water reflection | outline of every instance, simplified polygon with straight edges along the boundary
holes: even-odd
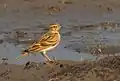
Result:
[[[0,56],[2,57],[6,56],[4,57],[8,57],[9,61],[8,60],[9,63],[22,64],[29,60],[40,62],[42,62],[44,60],[43,57],[38,54],[35,56],[30,56],[22,58],[19,60],[14,59],[19,55],[21,50],[22,50],[23,47],[27,47],[26,46],[21,44],[17,46],[14,46],[14,44],[4,43],[2,44],[0,44],[0,52],[1,52]],[[54,55],[57,59],[70,60],[80,60],[81,59],[81,55],[84,59],[91,59],[94,57],[90,57],[92,56],[87,54],[82,53],[78,55],[77,53],[69,50],[64,49],[63,45],[61,45],[63,44],[59,45],[56,49],[49,52],[48,51],[48,55],[52,58]],[[4,47],[5,46],[7,47]]]

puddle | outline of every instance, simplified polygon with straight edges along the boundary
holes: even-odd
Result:
[[[9,60],[8,63],[12,64],[16,63],[14,64],[21,64],[25,63],[30,60],[32,61],[41,62],[44,60],[42,56],[38,53],[35,53],[38,55],[34,56],[30,56],[22,58],[21,59],[17,61],[15,58],[20,55],[20,50],[24,49],[22,48],[27,46],[23,45],[19,44],[19,45],[15,47],[13,44],[5,43],[2,44],[0,44],[1,57],[8,57]],[[95,57],[92,57],[92,55],[85,53],[78,54],[77,52],[67,50],[63,48],[62,44],[56,48],[57,49],[49,52],[48,53],[48,54],[51,58],[56,57],[56,59],[74,60],[77,61],[77,60],[81,60],[81,57],[83,59],[87,59],[91,60]]]

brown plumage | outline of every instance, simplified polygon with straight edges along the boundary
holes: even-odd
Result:
[[[21,56],[19,57],[24,56],[26,56],[30,54],[28,53],[38,52],[42,53],[40,54],[44,56],[46,61],[51,61],[51,60],[46,54],[46,52],[54,48],[59,44],[60,40],[60,36],[59,31],[61,26],[58,24],[52,24],[51,26],[50,24],[49,31],[45,34],[36,42],[30,46],[25,50],[23,51]],[[19,58],[18,56],[17,60]]]
[[[39,41],[35,43],[27,49],[29,53],[30,52],[37,52],[42,51],[40,52],[45,51],[49,51],[47,49],[56,45],[59,43],[60,39],[59,36],[60,38],[59,33],[49,33],[49,32],[43,36],[40,40],[37,40]]]

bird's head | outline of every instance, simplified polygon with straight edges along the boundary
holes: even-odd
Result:
[[[61,27],[60,24],[52,24],[49,26],[49,30],[52,31],[59,31]]]

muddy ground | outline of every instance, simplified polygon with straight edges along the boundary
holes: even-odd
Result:
[[[115,69],[111,68],[114,64],[118,64],[118,65],[114,65],[119,67],[119,62],[120,48],[120,37],[119,39],[120,33],[120,1],[118,0],[0,0],[0,57],[8,57],[8,61],[9,65],[6,66],[2,64],[0,66],[1,70],[0,71],[0,81],[37,81],[47,81],[51,78],[55,79],[59,79],[58,81],[85,81],[119,81],[119,69]],[[51,58],[55,57],[60,60],[70,60],[62,68],[58,67],[61,65],[55,65],[54,72],[50,67],[41,64],[40,70],[33,69],[31,70],[25,71],[22,69],[23,65],[28,61],[31,61],[39,63],[43,61],[43,59],[40,55],[26,57],[18,61],[14,59],[20,54],[21,50],[25,49],[29,45],[35,41],[48,30],[48,25],[52,23],[59,23],[62,27],[60,31],[62,40],[59,46],[54,50],[47,53]],[[117,58],[117,62],[112,60],[112,61],[105,61],[114,58]],[[70,65],[74,62],[71,61],[81,61],[74,65]],[[52,76],[57,70],[59,75]],[[89,60],[84,62],[80,60]],[[66,70],[65,68],[70,68],[70,70]],[[71,71],[71,68],[76,69]],[[101,60],[98,60],[99,56]],[[48,74],[49,71],[52,74]],[[105,60],[100,61],[105,58]],[[108,62],[110,62],[110,66]],[[78,69],[84,70],[82,71]],[[107,64],[100,64],[105,63]],[[21,73],[24,72],[24,76],[23,73]],[[76,77],[73,76],[76,75]]]
[[[90,61],[86,60],[82,61],[78,61],[62,60],[56,61],[58,62],[52,65],[54,66],[50,66],[42,63],[31,62],[27,63],[24,65],[6,64],[8,65],[2,64],[0,66],[0,80],[3,81],[119,81],[120,79],[120,74],[119,76],[120,70],[120,58],[119,56],[115,57],[111,56],[109,57],[104,58],[106,59],[102,59],[98,61]]]

